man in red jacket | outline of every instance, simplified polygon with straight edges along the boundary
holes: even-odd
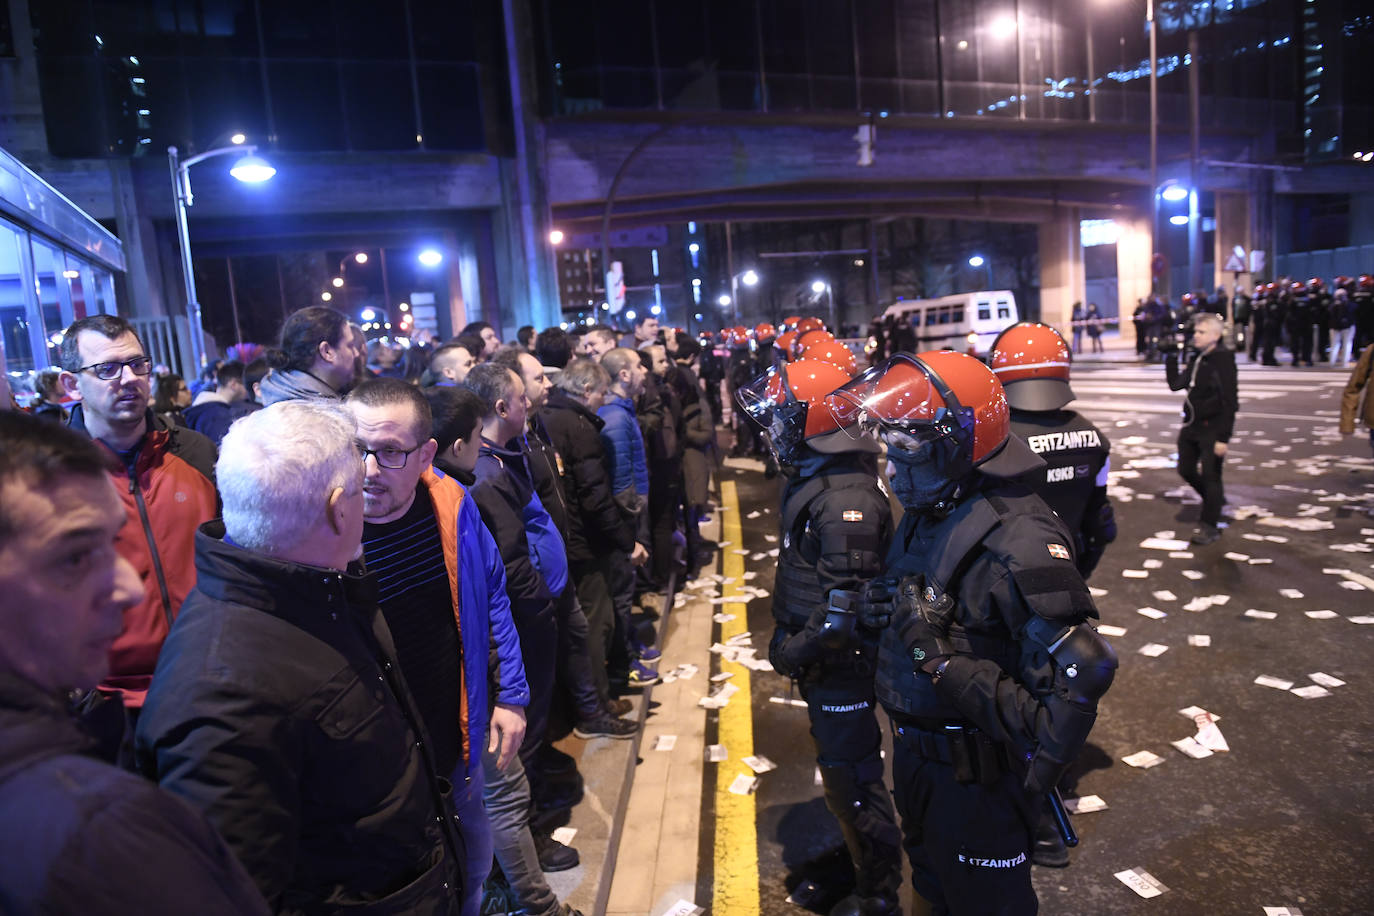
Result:
[[[118,695],[134,714],[141,708],[163,643],[182,602],[195,583],[192,540],[198,526],[218,514],[213,473],[216,450],[210,439],[189,429],[171,425],[148,409],[151,361],[133,327],[118,316],[96,315],[77,320],[65,332],[59,351],[63,386],[81,401],[72,410],[70,427],[91,437],[102,448],[128,519],[115,544],[147,586],[144,597],[123,614],[123,628],[111,648],[109,673],[100,686],[103,693]]]

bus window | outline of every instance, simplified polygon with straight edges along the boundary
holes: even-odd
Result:
[[[999,319],[1010,319],[1010,312],[1009,307],[1005,304],[999,303],[997,311]]]
[[[987,303],[978,303],[978,321],[986,321],[990,320],[991,314],[990,305]]]
[[[925,311],[925,326],[929,327],[935,325],[938,319],[938,309],[932,308]]]

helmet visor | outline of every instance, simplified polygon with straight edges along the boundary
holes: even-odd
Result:
[[[778,459],[787,462],[794,448],[804,440],[808,404],[797,399],[787,384],[784,372],[775,366],[749,384],[736,389],[736,399],[744,413],[764,429]]]
[[[852,434],[879,437],[884,433],[900,433],[899,439],[912,447],[948,438],[972,441],[974,422],[974,409],[961,406],[951,410],[926,366],[907,354],[898,354],[866,371],[828,397],[826,403],[837,424]]]

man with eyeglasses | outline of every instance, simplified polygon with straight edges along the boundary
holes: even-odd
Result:
[[[66,329],[58,351],[62,385],[81,402],[73,406],[69,426],[91,437],[105,452],[128,519],[117,540],[117,549],[148,586],[142,599],[123,614],[123,629],[110,650],[110,672],[100,686],[101,695],[120,697],[132,721],[142,707],[162,645],[182,603],[195,584],[193,541],[197,527],[218,514],[213,468],[217,453],[211,440],[197,432],[168,423],[149,409],[149,382],[152,363],[132,325],[118,316],[97,315],[79,319]],[[116,734],[120,723],[110,722]]]

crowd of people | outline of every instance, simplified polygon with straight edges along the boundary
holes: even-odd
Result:
[[[65,331],[51,396],[32,414],[0,412],[0,728],[0,803],[11,837],[0,857],[0,899],[17,912],[171,912],[188,899],[207,912],[479,914],[485,892],[506,895],[512,913],[573,915],[543,875],[578,864],[578,853],[549,835],[550,815],[579,801],[577,761],[552,745],[563,734],[622,740],[638,733],[633,693],[658,681],[655,620],[679,585],[713,558],[717,545],[701,536],[725,388],[736,407],[733,452],[783,476],[770,663],[799,684],[808,708],[823,793],[855,867],[856,888],[837,913],[895,914],[904,850],[919,893],[941,911],[1034,911],[1029,864],[1067,865],[1067,825],[1055,786],[1086,739],[1117,662],[1089,621],[1097,615],[1085,582],[1117,531],[1106,487],[1110,447],[1099,429],[1069,409],[1071,346],[1055,328],[1027,321],[1002,332],[985,362],[950,350],[893,354],[863,370],[817,317],[693,337],[642,316],[626,334],[609,327],[522,329],[514,346],[479,321],[445,344],[393,348],[327,307],[306,307],[285,320],[279,346],[258,360],[217,364],[205,389],[156,370],[133,326],[116,316],[83,317]],[[1236,408],[1234,364],[1214,315],[1196,315],[1188,362],[1169,356],[1169,384],[1188,391],[1179,472],[1205,499],[1197,545],[1216,541],[1221,468]],[[895,754],[887,791],[878,706],[891,722]]]
[[[92,588],[86,668],[48,673],[0,703],[7,717],[59,688],[77,690],[73,698],[50,696],[43,733],[55,738],[69,698],[81,725],[50,749],[44,791],[57,797],[79,735],[91,736],[93,756],[158,783],[170,831],[202,831],[185,842],[200,858],[181,880],[252,888],[276,912],[321,912],[366,905],[369,912],[474,914],[494,883],[520,913],[567,914],[543,875],[578,865],[577,850],[551,839],[549,825],[582,794],[575,760],[551,744],[561,734],[626,740],[639,731],[630,694],[658,680],[655,620],[674,589],[714,556],[715,544],[701,537],[720,406],[694,374],[702,344],[644,317],[624,336],[608,327],[520,332],[513,346],[480,321],[439,347],[371,340],[333,308],[309,307],[288,316],[277,347],[250,363],[221,361],[192,385],[153,363],[132,325],[115,316],[83,317],[66,330],[42,406],[5,435],[3,550],[31,520],[11,515],[10,489],[37,482],[61,515],[70,469],[103,515],[91,522],[105,562]],[[53,829],[27,884],[31,902],[44,901],[82,822],[77,811]],[[62,620],[12,651],[35,653],[16,672],[45,666]]]
[[[1172,347],[1187,340],[1193,315],[1211,312],[1233,323],[1237,352],[1245,352],[1251,362],[1280,366],[1278,350],[1285,349],[1291,367],[1312,366],[1321,363],[1344,369],[1374,340],[1374,276],[1363,274],[1357,277],[1337,276],[1329,282],[1317,276],[1306,280],[1282,276],[1273,281],[1256,285],[1251,292],[1237,286],[1228,316],[1228,296],[1219,286],[1213,295],[1185,292],[1176,308],[1164,296],[1140,300],[1134,313],[1137,353],[1148,360],[1162,359]]]

